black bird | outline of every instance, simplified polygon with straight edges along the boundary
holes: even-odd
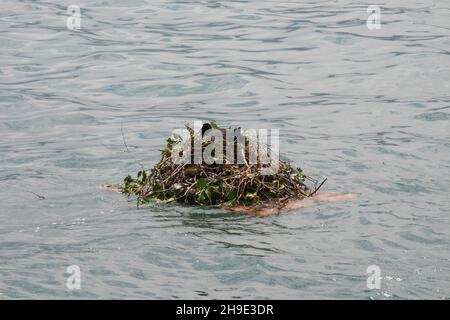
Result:
[[[204,123],[201,128],[202,136],[203,137],[206,132],[207,131],[211,129],[212,129],[212,127],[210,123]],[[241,128],[239,127],[233,129],[234,134],[237,136],[241,134]],[[226,136],[227,130],[223,128],[217,128],[217,130],[220,130],[225,140]]]
[[[202,134],[202,138],[203,137],[206,131],[212,129],[212,127],[210,123],[204,123],[201,130]]]

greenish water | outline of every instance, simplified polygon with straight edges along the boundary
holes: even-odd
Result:
[[[366,28],[367,3],[346,1],[205,1],[79,0],[75,3],[3,0],[0,21],[0,299],[154,298],[371,299],[438,299],[450,297],[450,225],[449,221],[450,161],[450,6],[448,1],[385,1],[382,6],[380,31]],[[280,129],[281,152],[315,178],[328,178],[324,191],[356,193],[354,201],[329,203],[266,218],[249,217],[222,211],[176,206],[159,206],[139,209],[121,195],[96,190],[98,184],[121,181],[125,175],[154,164],[168,134],[192,119],[215,120],[220,124]],[[66,29],[66,8],[70,3],[81,6],[81,31]],[[81,270],[81,290],[70,290],[66,286],[66,268],[77,264]],[[378,265],[381,271],[381,289],[367,289],[367,266]],[[122,140],[121,127],[131,153],[127,152]]]

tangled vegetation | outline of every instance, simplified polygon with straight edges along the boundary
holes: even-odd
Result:
[[[161,153],[161,159],[152,169],[139,171],[136,178],[132,178],[129,174],[125,179],[120,191],[130,196],[136,195],[138,205],[154,201],[175,202],[194,205],[230,207],[238,205],[256,205],[271,202],[275,202],[281,204],[293,199],[300,199],[314,195],[322,185],[324,181],[318,186],[316,181],[305,175],[300,168],[296,168],[286,161],[278,160],[278,167],[276,172],[269,175],[261,174],[261,168],[268,166],[258,157],[256,163],[251,164],[249,160],[253,151],[248,137],[244,137],[243,144],[234,139],[234,152],[241,147],[245,150],[244,163],[240,164],[227,162],[207,164],[203,162],[199,163],[179,163],[173,159],[172,154],[178,151],[180,156],[184,152],[175,148],[181,142],[180,138],[170,137]],[[193,128],[187,125],[191,140],[189,142],[193,147],[193,141],[200,139],[202,151],[215,139],[207,138],[203,135],[205,124],[200,132],[195,132]],[[206,129],[212,128],[225,131],[212,122],[206,125]],[[223,155],[225,158],[227,149],[223,146]],[[314,186],[308,188],[307,183]]]

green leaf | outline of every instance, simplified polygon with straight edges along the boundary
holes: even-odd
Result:
[[[235,190],[230,190],[232,191],[227,192],[225,197],[226,201],[230,201],[234,199],[235,199],[237,194]]]
[[[209,184],[207,179],[203,178],[201,178],[197,180],[196,185],[199,189],[205,189],[208,185]]]
[[[219,129],[218,125],[215,123],[217,122],[211,121],[210,124],[213,129]]]
[[[162,152],[163,157],[167,157],[166,158],[171,156],[171,148],[169,147],[165,147],[162,151]]]
[[[133,178],[129,175],[127,175],[124,180],[124,183],[127,184],[131,183],[133,180]]]
[[[202,191],[198,193],[196,197],[196,201],[200,204],[202,204],[206,203],[207,198],[206,197],[205,193]]]
[[[247,193],[244,197],[244,201],[248,203],[256,203],[260,202],[260,197],[255,193]]]

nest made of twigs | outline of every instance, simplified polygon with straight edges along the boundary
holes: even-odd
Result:
[[[252,151],[247,137],[243,139],[244,143],[241,147],[245,154],[243,164],[229,163],[178,163],[172,159],[172,152],[180,152],[175,147],[178,141],[171,136],[162,152],[160,161],[149,171],[143,170],[139,171],[136,178],[132,178],[129,174],[124,180],[121,191],[129,196],[136,195],[138,205],[154,201],[175,202],[186,204],[205,206],[205,205],[229,207],[240,205],[256,205],[264,203],[284,203],[290,200],[297,200],[314,195],[324,182],[317,186],[317,182],[304,174],[300,168],[296,168],[287,161],[277,160],[277,170],[272,174],[261,174],[261,168],[268,165],[259,161],[252,164],[248,160]],[[201,139],[202,150],[211,143],[211,140],[204,139],[203,132],[195,132],[188,124],[187,127],[192,140]],[[213,122],[208,126],[222,130]],[[224,158],[226,155],[225,146],[223,150]],[[238,143],[235,139],[235,151]],[[307,184],[314,185],[308,188]]]

